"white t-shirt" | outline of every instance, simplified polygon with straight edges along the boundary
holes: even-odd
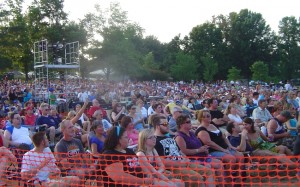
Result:
[[[11,137],[11,141],[15,143],[24,143],[28,145],[31,145],[32,144],[32,140],[31,140],[28,128],[22,127],[18,128],[13,128],[13,131]]]
[[[228,118],[233,121],[237,123],[242,123],[242,120],[240,116],[238,115],[228,114]]]
[[[50,172],[55,171],[58,169],[56,165],[55,164],[55,160],[54,156],[49,148],[48,147],[44,149],[43,153],[39,153],[32,150],[31,150],[24,154],[22,161],[22,167],[21,172],[29,171],[32,169],[34,169],[40,166],[42,162],[46,159],[49,159],[49,163],[38,172],[34,178],[39,180],[40,181],[49,181],[49,176]]]

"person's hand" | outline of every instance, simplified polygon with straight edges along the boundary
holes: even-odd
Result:
[[[290,137],[292,135],[288,132],[285,132],[284,135],[284,137]]]
[[[231,150],[237,150],[237,148],[232,146],[233,145],[229,145],[228,148]]]
[[[243,129],[241,133],[241,136],[247,137],[248,133],[249,132],[245,129]]]
[[[230,154],[230,151],[228,149],[224,149],[224,151],[223,152],[227,154]]]
[[[121,110],[123,114],[124,111],[125,113],[125,107],[123,106]]]
[[[209,146],[205,145],[204,145],[199,148],[199,152],[209,153],[208,152],[208,150]]]
[[[133,140],[130,138],[128,142],[128,144],[129,146],[133,144]]]
[[[86,98],[85,103],[84,101],[84,105],[88,105],[89,103],[89,98]]]

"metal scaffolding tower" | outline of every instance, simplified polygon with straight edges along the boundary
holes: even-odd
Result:
[[[49,44],[47,40],[42,40],[34,43],[34,69],[35,79],[34,92],[36,101],[48,101],[49,89],[52,85],[51,86],[51,81],[57,79],[62,79],[66,80],[70,75],[72,73],[76,72],[80,73],[79,48],[79,42],[74,42],[63,44],[58,42],[53,44]],[[67,95],[69,93],[61,93]],[[64,88],[65,92],[68,90]]]

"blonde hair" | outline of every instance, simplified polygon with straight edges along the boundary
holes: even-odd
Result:
[[[231,109],[236,107],[236,104],[232,103],[230,103],[225,110],[224,113],[226,115],[230,114]]]
[[[67,120],[71,120],[75,115],[76,117],[76,112],[73,110],[69,112],[66,118]]]
[[[203,109],[201,110],[196,111],[196,117],[197,119],[201,124],[202,120],[202,119],[204,115],[204,113],[209,113],[210,115],[210,111],[208,110]]]
[[[67,123],[65,122],[72,122],[70,120],[66,119],[64,120],[59,124],[61,131],[63,131],[64,130]]]
[[[140,151],[146,153],[147,149],[146,146],[146,142],[149,137],[154,134],[154,131],[151,129],[146,129],[142,130],[139,134],[138,141],[138,151]]]

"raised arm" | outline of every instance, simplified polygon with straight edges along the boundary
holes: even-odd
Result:
[[[82,107],[79,111],[74,118],[71,119],[72,124],[78,123],[77,122],[84,112],[86,108],[89,103],[89,99],[85,99],[87,100],[85,101],[83,106]]]

